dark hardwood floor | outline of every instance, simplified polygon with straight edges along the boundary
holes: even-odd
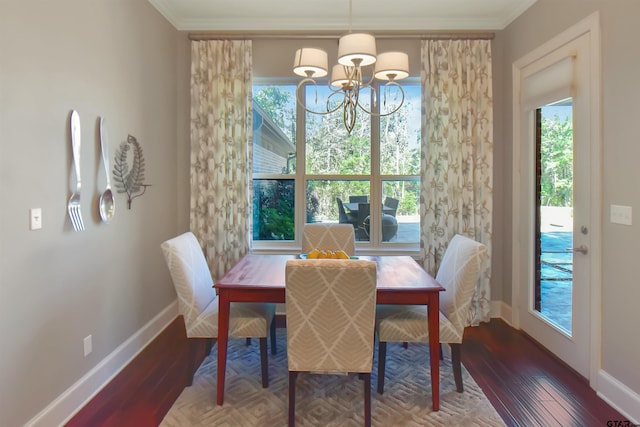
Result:
[[[492,319],[490,323],[466,329],[462,347],[462,362],[481,388],[508,426],[607,426],[609,420],[628,420],[597,396],[586,380],[524,333],[514,329],[501,320]]]
[[[462,347],[462,362],[485,393],[508,426],[606,426],[608,420],[626,420],[620,414],[598,397],[585,380],[524,334],[513,329],[501,320],[494,319],[489,323],[467,329]],[[182,317],[178,318],[128,366],[68,422],[67,426],[130,426],[141,427],[158,425],[186,384],[187,344]],[[198,360],[196,367],[204,357],[204,343],[196,343]]]

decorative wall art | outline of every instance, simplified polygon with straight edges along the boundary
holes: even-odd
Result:
[[[127,141],[121,143],[116,152],[113,172],[115,183],[118,193],[126,193],[127,197],[127,208],[131,209],[132,200],[143,195],[150,184],[144,184],[145,161],[144,160],[142,147],[135,137],[128,135]],[[131,161],[128,160],[129,151],[132,151],[133,157]]]
[[[115,202],[111,188],[109,172],[108,147],[108,136],[106,126],[106,121],[104,117],[100,117],[100,128],[99,126],[100,136],[101,156],[104,167],[106,179],[106,188],[100,195],[98,209],[99,207],[99,212],[102,222],[109,223],[112,219],[115,213]]]
[[[75,231],[84,231],[84,224],[81,211],[80,193],[81,189],[80,161],[81,143],[80,119],[76,110],[72,110],[70,118],[70,131],[72,147],[73,167],[76,180],[76,184],[73,192],[68,202],[67,208],[69,217]]]

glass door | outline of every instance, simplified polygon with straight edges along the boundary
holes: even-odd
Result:
[[[590,360],[591,293],[593,264],[591,248],[593,235],[592,226],[597,228],[599,224],[593,197],[598,173],[593,164],[594,145],[598,141],[591,129],[593,108],[591,86],[586,83],[593,76],[590,72],[590,39],[588,34],[579,33],[569,42],[564,39],[549,45],[516,62],[514,79],[519,86],[514,94],[514,133],[516,137],[514,152],[514,204],[513,227],[515,324],[582,375],[589,378]]]
[[[535,258],[534,309],[546,320],[569,335],[572,335],[573,291],[573,150],[573,102],[571,98],[557,103],[544,106],[536,109],[536,203]]]

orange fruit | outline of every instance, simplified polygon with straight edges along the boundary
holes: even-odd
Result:
[[[339,250],[337,251],[336,252],[336,258],[339,259],[349,259],[349,258],[348,254],[344,251],[343,250]]]

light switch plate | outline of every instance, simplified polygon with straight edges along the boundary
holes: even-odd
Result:
[[[37,230],[42,228],[42,209],[40,208],[31,208],[30,211],[30,229],[33,230]]]
[[[83,343],[84,355],[85,357],[92,353],[92,335],[88,335],[88,336],[84,338]]]
[[[610,219],[611,223],[626,225],[632,225],[632,207],[628,206],[616,205],[610,205]]]

